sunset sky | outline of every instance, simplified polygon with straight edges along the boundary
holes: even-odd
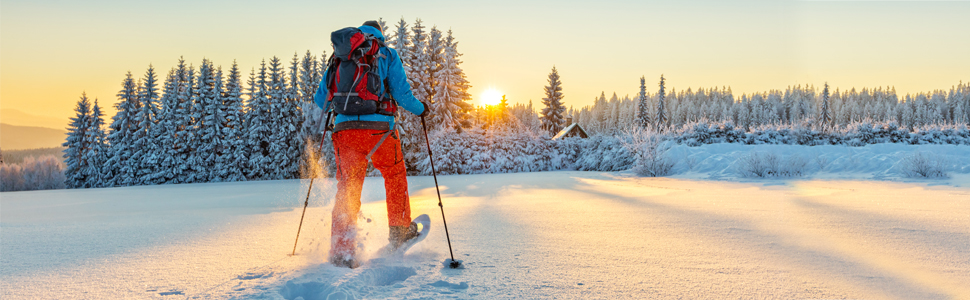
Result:
[[[263,59],[278,55],[285,61],[310,49],[315,55],[330,50],[329,32],[382,16],[391,25],[403,17],[410,26],[419,17],[427,27],[454,31],[475,98],[490,87],[502,92],[513,103],[530,101],[539,106],[548,74],[555,64],[561,75],[566,105],[579,107],[591,104],[601,91],[633,96],[638,90],[640,76],[645,75],[652,93],[661,73],[673,89],[730,86],[736,96],[801,84],[829,84],[838,88],[894,86],[900,94],[946,89],[970,78],[970,1],[655,1],[635,0],[589,1],[529,1],[525,0],[461,1],[215,1],[211,0],[135,1],[108,0],[96,1],[4,0],[0,6],[0,108],[20,110],[31,114],[64,118],[66,123],[82,91],[106,106],[113,104],[127,70],[141,78],[150,63],[163,75],[182,57],[198,66],[205,57],[227,69],[235,59],[247,73]]]

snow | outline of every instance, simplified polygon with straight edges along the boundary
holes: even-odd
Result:
[[[970,175],[967,146],[941,145],[870,145],[865,147],[713,144],[696,147],[674,146],[670,154],[697,158],[689,170],[680,158],[678,174],[668,178],[641,178],[629,172],[553,172],[439,176],[455,258],[463,261],[464,269],[449,269],[443,265],[449,256],[432,177],[409,177],[413,215],[428,214],[432,217],[431,235],[401,257],[369,257],[360,269],[335,268],[325,262],[329,238],[329,203],[335,182],[317,179],[295,257],[290,256],[308,181],[293,180],[149,186],[97,189],[12,192],[0,194],[0,297],[7,299],[96,298],[191,299],[203,298],[292,299],[398,299],[409,298],[458,299],[587,298],[808,298],[927,299],[970,298]],[[753,150],[792,155],[831,157],[827,167],[801,178],[771,179],[741,178],[730,171],[734,157]],[[387,228],[382,179],[378,177],[365,180],[361,227],[366,254],[386,244]],[[894,158],[918,150],[946,157],[955,168],[947,179],[923,180],[903,178],[892,171]]]
[[[794,157],[804,160],[807,164],[804,170],[807,174],[806,178],[827,179],[864,179],[905,181],[912,180],[905,177],[901,170],[903,161],[910,156],[921,153],[943,160],[952,174],[970,174],[970,146],[962,145],[913,145],[894,143],[872,144],[861,147],[851,147],[832,145],[809,146],[797,145],[750,145],[731,143],[720,143],[690,147],[682,145],[673,146],[668,153],[673,160],[678,162],[674,168],[675,178],[737,180],[739,176],[737,169],[738,158],[753,152],[776,154],[784,159]]]

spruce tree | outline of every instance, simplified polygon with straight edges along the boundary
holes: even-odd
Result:
[[[177,106],[174,114],[176,119],[175,126],[171,130],[175,133],[174,147],[171,149],[173,160],[172,178],[171,183],[192,183],[193,175],[190,161],[195,148],[195,140],[194,136],[195,132],[192,114],[194,109],[193,98],[195,83],[195,72],[193,67],[180,63],[178,72],[179,79],[179,83],[177,99]]]
[[[397,26],[396,30],[389,40],[387,44],[391,47],[395,49],[403,60],[407,60],[408,54],[410,48],[411,42],[411,38],[406,21],[402,17],[399,22],[395,25]]]
[[[210,108],[209,111],[217,115],[212,118],[216,124],[212,126],[217,128],[215,135],[218,140],[212,142],[215,152],[215,160],[209,174],[210,176],[208,182],[221,182],[226,181],[229,165],[226,159],[231,159],[231,154],[226,153],[227,138],[226,133],[228,131],[225,127],[227,120],[227,109],[224,102],[226,90],[225,92],[224,74],[220,65],[215,70],[215,81],[216,99],[214,103],[215,108]]]
[[[66,168],[64,172],[66,180],[65,185],[69,188],[80,188],[84,187],[87,180],[86,173],[88,173],[88,167],[87,162],[84,158],[89,150],[88,140],[85,138],[90,127],[90,120],[91,116],[90,103],[84,92],[81,96],[75,109],[76,116],[72,118],[68,128],[66,142],[61,145],[66,147],[63,155]]]
[[[304,116],[301,110],[301,103],[299,99],[300,92],[298,83],[299,65],[299,61],[298,57],[295,53],[289,71],[289,79],[284,78],[281,83],[284,90],[283,98],[281,98],[279,118],[280,121],[278,130],[274,131],[281,146],[281,151],[274,152],[275,156],[274,160],[277,162],[278,166],[276,178],[281,179],[288,179],[297,178],[299,174],[301,153],[304,151],[305,141],[302,135],[303,119]]]
[[[445,49],[443,55],[444,62],[442,64],[437,76],[437,85],[436,92],[432,106],[434,112],[431,123],[441,126],[448,127],[453,127],[460,126],[462,120],[466,119],[465,114],[472,106],[466,102],[472,97],[467,91],[470,86],[460,65],[461,61],[458,59],[457,44],[452,35],[452,31],[450,29],[444,43]]]
[[[829,86],[826,81],[822,93],[821,114],[820,118],[821,124],[824,128],[829,128],[831,121],[829,103]]]
[[[192,117],[195,121],[194,150],[189,161],[192,171],[188,182],[198,182],[221,181],[221,177],[214,176],[218,173],[217,164],[220,160],[222,141],[221,127],[223,122],[221,98],[220,84],[211,61],[204,59],[200,67],[193,98],[194,106]]]
[[[117,95],[121,101],[115,105],[117,112],[112,118],[111,132],[108,138],[111,146],[110,157],[106,165],[107,169],[106,186],[122,186],[130,184],[139,166],[131,159],[135,150],[133,146],[134,142],[133,137],[138,127],[135,116],[140,108],[137,92],[137,86],[130,71],[122,82],[122,88]]]
[[[324,122],[323,109],[316,105],[314,101],[315,93],[319,86],[321,79],[319,76],[320,72],[318,71],[321,67],[315,57],[307,50],[300,65],[299,78],[297,84],[300,92],[299,99],[303,114],[304,124],[301,129],[301,135],[318,140],[320,125]]]
[[[316,91],[319,86],[320,81],[318,69],[320,66],[315,56],[314,57],[309,50],[305,54],[300,64],[299,75],[298,81],[294,81],[298,85],[300,100],[305,103],[312,104],[314,101],[314,96]]]
[[[417,19],[412,29],[412,46],[408,52],[408,58],[405,64],[409,82],[411,86],[413,94],[419,101],[430,104],[431,100],[430,88],[431,80],[429,71],[431,63],[428,53],[428,46],[427,35],[424,30],[421,19]]]
[[[658,105],[656,123],[657,121],[657,127],[662,130],[669,126],[669,122],[665,106],[665,96],[666,98],[665,89],[665,80],[662,74],[659,82],[658,101]]]
[[[163,84],[163,92],[159,102],[159,108],[155,124],[151,129],[150,135],[156,145],[153,155],[156,166],[152,167],[153,173],[144,180],[146,184],[160,184],[165,183],[172,179],[172,172],[174,160],[173,153],[171,152],[174,147],[175,135],[174,127],[177,121],[175,113],[178,104],[177,99],[179,83],[179,78],[177,74],[177,69],[173,68],[169,72]]]
[[[647,100],[647,96],[645,82],[645,76],[640,77],[640,91],[638,95],[637,102],[638,103],[637,110],[637,123],[639,127],[644,128],[648,127],[650,123],[650,119]]]
[[[157,105],[159,98],[157,86],[157,80],[153,66],[150,65],[147,71],[139,91],[138,99],[140,103],[140,108],[136,113],[134,122],[137,126],[132,132],[132,163],[136,168],[134,176],[125,180],[124,185],[139,185],[152,184],[152,176],[157,170],[158,165],[156,153],[158,147],[157,142],[159,141],[152,136],[154,126],[156,122],[158,110]]]
[[[445,49],[446,45],[441,32],[436,26],[433,26],[429,33],[427,43],[426,51],[428,67],[428,79],[427,84],[428,104],[432,104],[433,96],[437,94],[437,89],[441,74],[442,69],[446,59],[445,56]]]
[[[247,103],[247,115],[246,128],[247,130],[246,145],[249,151],[249,158],[247,172],[247,178],[251,180],[265,180],[270,178],[268,172],[270,163],[269,140],[271,133],[269,125],[272,117],[266,94],[268,87],[266,83],[266,64],[263,60],[258,77],[254,71],[252,71],[248,82],[249,88],[247,95],[249,99]]]
[[[560,78],[555,65],[548,77],[548,81],[549,85],[545,87],[545,97],[542,102],[546,106],[542,111],[542,119],[543,129],[550,133],[552,135],[562,130],[564,121],[563,118],[563,113],[565,109],[564,105],[562,103],[563,96]]]
[[[266,95],[269,106],[269,112],[270,116],[268,124],[271,130],[271,134],[267,136],[268,140],[269,154],[269,167],[268,171],[271,179],[286,179],[284,169],[285,165],[288,161],[286,157],[288,153],[288,138],[290,135],[290,121],[287,115],[287,96],[288,92],[284,68],[279,58],[274,56],[270,59],[269,70],[269,83]]]
[[[225,164],[225,168],[222,177],[225,181],[245,181],[245,171],[248,165],[248,153],[245,141],[246,133],[244,121],[245,114],[243,105],[241,79],[241,75],[239,71],[237,63],[234,61],[229,73],[222,97],[222,102],[225,109],[225,122],[223,126],[224,134],[222,153],[222,160]]]
[[[105,123],[97,99],[95,99],[90,118],[89,126],[85,136],[86,142],[88,149],[84,154],[84,158],[86,166],[85,171],[85,182],[84,187],[89,188],[95,188],[104,186],[103,166],[107,160],[109,147],[106,143],[106,134],[103,127]]]
[[[404,35],[396,37],[399,45],[402,37],[410,36],[411,43],[405,51],[398,50],[404,66],[413,95],[421,102],[431,104],[429,67],[429,58],[427,54],[427,35],[419,18],[411,29],[410,35]],[[417,133],[403,138],[401,142],[406,166],[411,174],[421,172],[417,167],[424,157],[423,153],[424,141]],[[404,132],[422,132],[420,117],[404,112],[396,121],[396,126],[401,126]]]

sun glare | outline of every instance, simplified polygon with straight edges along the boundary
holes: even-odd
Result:
[[[489,88],[481,93],[479,101],[484,105],[496,105],[500,103],[503,95],[501,92],[493,88]]]

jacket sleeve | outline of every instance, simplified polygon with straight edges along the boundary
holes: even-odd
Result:
[[[393,49],[388,49],[391,54],[389,58],[389,62],[387,68],[387,77],[392,97],[396,100],[399,106],[414,114],[419,115],[424,112],[424,105],[413,95],[410,84],[407,81],[407,77],[401,59]]]
[[[326,85],[326,79],[327,73],[325,71],[319,84],[319,86],[314,96],[314,102],[322,109],[326,110],[327,106],[329,105],[329,101],[327,99],[328,95],[328,91]]]

